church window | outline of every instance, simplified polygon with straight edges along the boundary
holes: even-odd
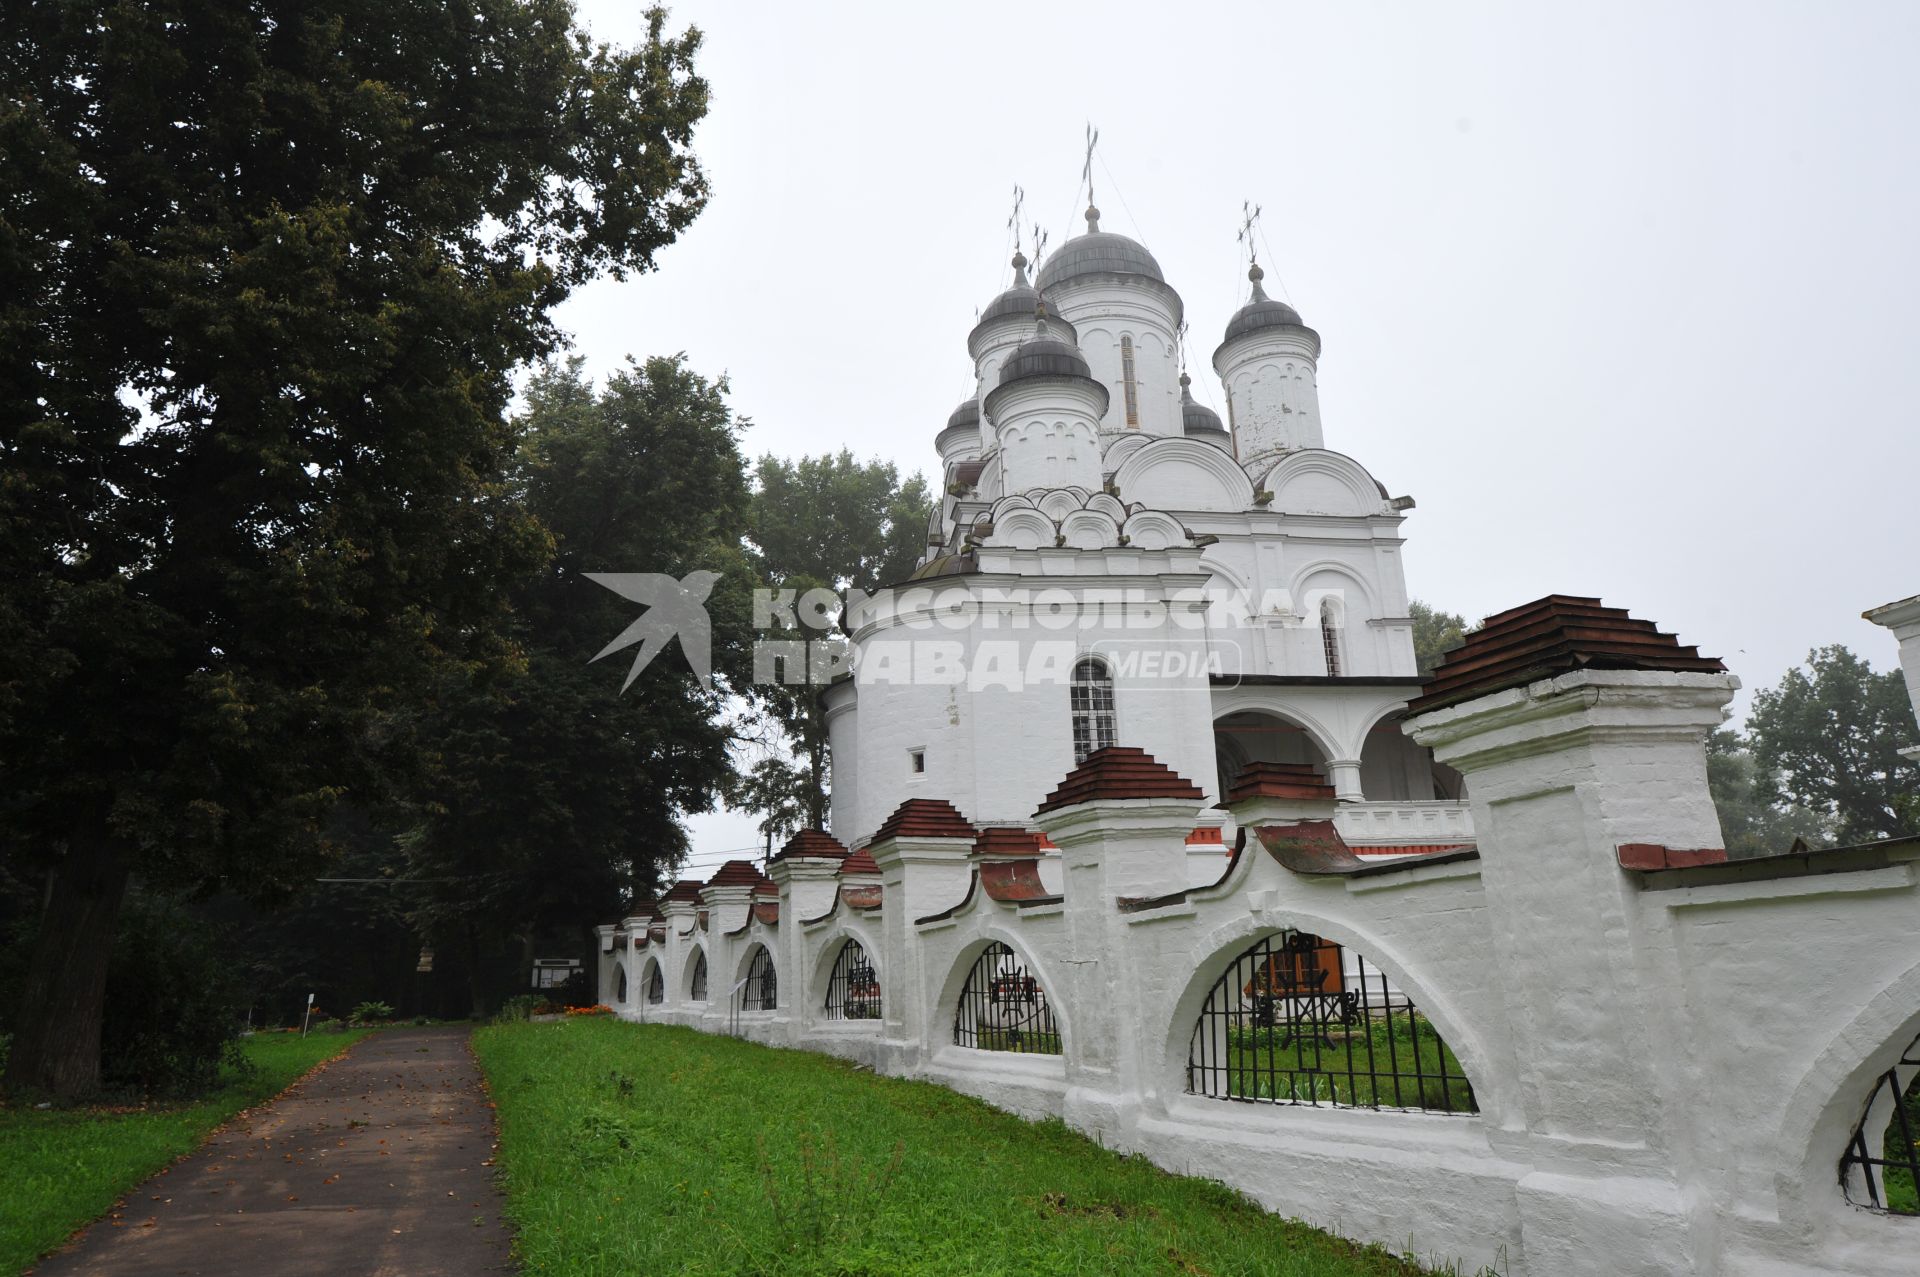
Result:
[[[1340,628],[1335,606],[1331,600],[1324,600],[1321,607],[1320,622],[1321,633],[1328,675],[1337,677],[1343,674],[1340,645]]]
[[[1072,674],[1070,693],[1075,764],[1082,763],[1093,751],[1116,744],[1116,735],[1112,679],[1105,665],[1097,659],[1087,658],[1077,662]]]
[[[1138,394],[1135,369],[1134,347],[1130,337],[1123,337],[1121,345],[1122,365],[1122,375],[1126,424],[1128,428],[1137,428],[1139,424],[1138,405]]]
[[[924,774],[926,769],[925,749],[915,749],[910,751],[910,773],[917,775]]]

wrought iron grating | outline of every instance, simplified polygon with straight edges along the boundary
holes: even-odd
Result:
[[[1840,1179],[1846,1196],[1852,1203],[1897,1214],[1920,1215],[1920,1106],[1920,1038],[1915,1039],[1892,1066],[1876,1080],[1840,1164]]]
[[[978,955],[968,974],[955,1012],[954,1043],[981,1049],[1023,1053],[1062,1054],[1062,1040],[1046,991],[1009,946],[996,940]]]
[[[830,974],[824,1010],[827,1018],[835,1020],[875,1020],[882,1016],[882,996],[876,972],[864,949],[857,940],[848,939],[840,950]]]
[[[1289,930],[1261,938],[1233,959],[1208,995],[1191,1038],[1185,1089],[1194,1094],[1229,1100],[1287,1105],[1387,1108],[1458,1113],[1478,1112],[1473,1091],[1459,1063],[1430,1022],[1377,968],[1338,944],[1307,933]]]

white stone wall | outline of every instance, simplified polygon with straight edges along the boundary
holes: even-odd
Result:
[[[1619,846],[1647,842],[1679,850],[1719,845],[1700,746],[1736,686],[1724,675],[1584,672],[1418,718],[1410,730],[1469,776],[1480,857],[1437,865],[1410,861],[1358,876],[1291,871],[1254,843],[1223,881],[1181,893],[1195,860],[1181,844],[1201,804],[1154,799],[1090,803],[1049,813],[1040,822],[1062,851],[1045,876],[1063,884],[1059,902],[996,903],[974,883],[964,839],[887,840],[871,848],[884,876],[884,908],[807,913],[826,886],[818,865],[780,871],[781,922],[723,921],[719,898],[702,933],[683,904],[666,911],[667,941],[631,955],[667,962],[668,1004],[620,1012],[837,1054],[895,1075],[932,1079],[1027,1116],[1058,1116],[1110,1146],[1240,1187],[1270,1208],[1358,1237],[1520,1277],[1634,1274],[1913,1274],[1920,1251],[1920,1220],[1873,1213],[1845,1201],[1836,1168],[1875,1079],[1920,1031],[1920,875],[1912,846],[1826,862],[1749,862],[1647,873],[1621,868]],[[1183,1072],[1200,1007],[1230,961],[1257,939],[1288,927],[1322,936],[1372,964],[1438,1028],[1472,1081],[1478,1114],[1291,1107],[1190,1095]],[[972,959],[995,939],[1016,951],[1048,990],[1064,1039],[1062,1056],[1008,1055],[954,1044],[955,1004]],[[827,972],[847,937],[859,939],[881,975],[884,1020],[832,1023],[823,1017]],[[756,943],[776,953],[782,1002],[777,1012],[733,1013],[726,989]],[[685,966],[697,944],[708,949],[714,995],[704,1007],[685,1002]],[[1117,897],[1174,893],[1151,908],[1121,910]]]

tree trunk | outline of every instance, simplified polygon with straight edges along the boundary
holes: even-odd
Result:
[[[62,1100],[82,1097],[99,1090],[100,1049],[109,960],[128,883],[129,865],[123,850],[103,836],[75,840],[54,870],[47,906],[43,912],[22,994],[5,1079],[8,1089],[47,1092]]]

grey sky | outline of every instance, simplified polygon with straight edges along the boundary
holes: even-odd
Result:
[[[1723,657],[1751,688],[1772,684],[1813,645],[1841,641],[1890,668],[1894,643],[1858,612],[1920,589],[1915,536],[1920,450],[1913,405],[1920,400],[1920,188],[1915,135],[1920,116],[1920,5],[1635,5],[802,5],[728,1],[676,5],[670,21],[702,27],[714,109],[696,139],[714,187],[711,206],[650,277],[589,287],[562,315],[597,374],[634,355],[684,350],[702,372],[729,372],[752,454],[850,449],[933,473],[932,438],[970,386],[964,339],[976,309],[1007,283],[1009,191],[1018,182],[1056,246],[1082,228],[1076,190],[1085,121],[1102,130],[1097,187],[1105,225],[1147,243],[1186,302],[1196,391],[1220,406],[1208,359],[1246,286],[1234,234],[1242,199],[1264,203],[1267,277],[1324,337],[1319,384],[1327,442],[1420,503],[1403,527],[1413,594],[1473,618],[1554,591],[1600,595]],[[696,867],[757,840],[747,816],[698,818]],[[581,12],[602,37],[627,42],[640,28],[639,6],[586,0]]]

